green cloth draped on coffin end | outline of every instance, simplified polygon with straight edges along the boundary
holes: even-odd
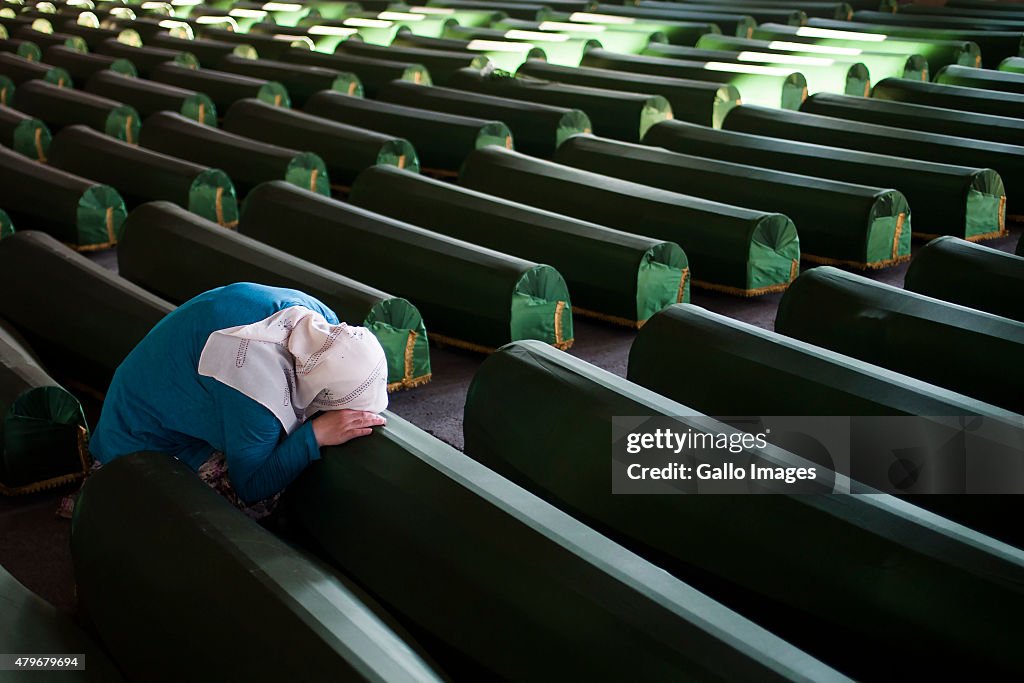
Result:
[[[10,78],[4,75],[0,74],[0,105],[8,106],[9,107],[13,105],[15,90],[15,84]]]
[[[910,291],[1024,322],[1024,258],[949,236],[944,236],[931,241],[917,253],[905,275],[904,288]]]
[[[115,189],[106,185],[95,185],[84,192],[79,202],[76,214],[79,234],[79,244],[75,246],[80,250],[100,249],[115,245],[120,238],[124,221],[127,213],[123,200]]]
[[[200,123],[214,127],[217,127],[217,110],[215,105],[211,99],[206,94],[198,92],[185,97],[179,110],[181,114]]]
[[[52,137],[46,124],[35,118],[28,118],[15,124],[13,139],[9,144],[16,151],[38,161],[45,162]]]
[[[557,271],[547,265],[538,265],[528,271],[516,282],[511,304],[511,340],[534,339],[554,340],[553,344],[561,348],[568,348],[574,338],[573,324],[569,300],[569,294],[565,281]]]
[[[324,161],[316,154],[309,152],[302,152],[289,163],[285,173],[285,180],[297,186],[326,196],[330,196],[330,184]]]
[[[7,213],[0,208],[0,239],[11,236],[16,232],[12,221]]]
[[[200,173],[195,179],[189,191],[188,210],[223,226],[230,227],[237,225],[239,214],[239,209],[233,184],[228,176],[218,169],[207,169]]]
[[[139,114],[133,107],[126,105],[121,105],[110,111],[105,124],[105,133],[120,140],[133,144],[137,144],[141,127],[141,118]]]
[[[30,493],[68,483],[83,477],[88,467],[85,446],[88,430],[81,406],[73,396],[51,379],[19,337],[4,325],[0,323],[0,413],[3,417],[0,426],[0,494],[11,495]]]

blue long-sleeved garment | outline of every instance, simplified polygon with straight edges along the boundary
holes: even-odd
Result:
[[[196,471],[216,449],[225,454],[229,479],[240,498],[250,504],[283,490],[310,462],[320,457],[311,422],[306,423],[286,437],[280,422],[269,409],[216,379],[198,375],[199,358],[210,334],[220,329],[257,322],[296,304],[320,313],[333,325],[339,322],[336,314],[318,300],[298,291],[247,283],[238,283],[203,293],[182,305],[159,322],[119,366],[104,402],[101,417],[90,444],[91,453],[104,465],[117,457],[141,451],[156,451],[173,455]]]

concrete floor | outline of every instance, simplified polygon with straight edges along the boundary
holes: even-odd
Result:
[[[69,549],[70,523],[54,515],[60,494],[51,492],[17,499],[0,499],[0,563],[28,587],[63,610],[73,612],[75,605],[73,573]],[[411,391],[392,394],[390,410],[456,447],[462,448],[462,415],[466,394],[473,374],[485,356],[455,348],[432,345],[433,382]],[[577,316],[574,322],[576,341],[570,353],[620,376],[625,376],[629,349],[636,331]],[[772,329],[781,294],[745,299],[693,289],[692,303],[766,329]],[[868,277],[901,287],[907,265],[866,273]],[[986,242],[988,246],[1011,252],[1022,234],[1017,226],[1007,238]],[[116,256],[112,251],[92,255],[97,262],[116,271]],[[915,251],[923,245],[915,243]]]

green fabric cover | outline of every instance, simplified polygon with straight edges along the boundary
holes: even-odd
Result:
[[[552,266],[565,277],[573,296],[575,311],[631,326],[638,326],[664,306],[689,299],[689,271],[686,256],[676,244],[634,235],[469,190],[450,184],[394,169],[381,167],[368,170],[361,174],[353,186],[349,201],[360,207],[488,248]]]
[[[998,64],[998,71],[1016,74],[1024,74],[1024,57],[1008,57]]]
[[[0,612],[0,649],[13,653],[81,654],[85,657],[87,668],[83,671],[46,672],[34,670],[4,672],[4,680],[9,683],[121,683],[124,679],[94,639],[63,613],[24,586],[5,569],[0,566],[0,603],[5,606]]]
[[[566,347],[572,343],[572,319],[568,293],[563,279],[553,268],[509,256],[375,214],[348,204],[302,191],[280,182],[262,184],[248,198],[243,208],[239,232],[363,283],[391,291],[410,300],[429,322],[432,337],[478,350],[490,350],[513,339],[531,338]]]
[[[1024,323],[944,302],[827,267],[819,267],[803,273],[781,300],[775,323],[776,331],[994,404],[1018,413],[1024,412],[1024,394],[1019,390],[1024,378],[1024,370],[1015,360],[1024,350]]]
[[[14,95],[16,87],[13,81],[8,77],[0,74],[0,105],[7,107],[13,106]]]
[[[175,50],[184,50],[193,54],[198,60],[201,67],[206,68],[214,68],[226,56],[232,54],[257,58],[256,52],[252,47],[245,44],[230,43],[217,40],[200,39],[186,40],[165,34],[157,34],[147,41],[147,47],[158,47]]]
[[[170,63],[166,63],[151,70],[149,78],[155,81],[208,94],[219,111],[225,112],[236,101],[247,98],[256,98],[276,106],[291,107],[291,102],[287,89],[279,82],[208,69],[193,69]]]
[[[689,7],[692,11],[713,12],[732,12],[752,17],[758,24],[770,22],[780,22],[789,23],[796,26],[804,25],[808,18],[806,14],[792,6],[777,8],[765,6],[754,6],[728,7],[717,4],[714,0],[701,4],[696,2],[680,3],[673,1],[651,0],[642,0],[636,4],[641,8],[665,9],[673,12],[677,7]]]
[[[604,50],[591,50],[584,58],[581,65],[631,73],[646,74],[732,85],[738,90],[744,102],[797,110],[807,95],[807,81],[799,71],[792,69],[775,70],[779,74],[765,73],[735,73],[706,69],[705,63],[645,56],[617,54]]]
[[[953,85],[1020,94],[1024,94],[1024,74],[1017,74],[994,70],[968,67],[957,65],[951,65],[945,67],[935,75],[935,82],[946,85]]]
[[[373,130],[407,139],[414,145],[423,168],[456,173],[466,157],[475,149],[495,145],[511,149],[513,145],[512,133],[503,122],[493,119],[481,119],[442,113],[378,101],[355,98],[336,92],[325,91],[316,94],[309,99],[304,108],[306,113],[348,125]]]
[[[0,320],[0,413],[3,417],[0,425],[0,494],[10,495],[33,492],[71,482],[84,476],[88,465],[85,446],[88,427],[80,404],[70,393],[54,381],[41,366],[33,353],[12,329]]]
[[[322,301],[344,321],[368,327],[380,340],[388,359],[389,389],[409,388],[429,381],[431,372],[427,334],[420,314],[409,302],[342,276],[208,221],[168,202],[152,202],[133,211],[125,225],[125,237],[118,249],[118,270],[123,277],[172,302],[181,303],[203,292],[235,282],[252,282],[300,290]],[[173,258],[179,254],[189,254],[187,259]]]
[[[84,124],[117,139],[135,144],[138,140],[141,124],[140,113],[130,105],[92,93],[53,85],[44,81],[36,80],[24,83],[18,90],[16,107],[23,112],[46,122],[52,130],[57,131],[66,126]]]
[[[724,123],[724,129],[764,136],[853,149],[880,154],[887,154],[906,158],[995,170],[1005,182],[1011,212],[1024,213],[1024,147],[999,143],[903,129],[894,129],[887,126],[851,121],[807,113],[782,111],[758,107],[743,106],[733,110]]]
[[[647,144],[689,154],[863,185],[891,187],[900,191],[913,207],[914,229],[924,235],[951,234],[976,239],[1004,230],[1002,209],[1005,192],[1001,178],[992,170],[946,165],[784,140],[779,140],[725,130],[712,130],[682,122],[672,121],[654,126],[643,141]]]
[[[0,208],[0,240],[15,234],[15,229],[12,221],[7,213]]]
[[[692,267],[695,285],[747,296],[783,290],[799,271],[800,245],[794,224],[784,215],[750,210],[700,199],[528,157],[522,154],[496,148],[477,150],[467,159],[460,176],[460,184],[475,190],[637,234],[675,242],[684,249]]]
[[[406,139],[348,125],[302,112],[273,106],[257,100],[250,99],[237,101],[228,111],[223,124],[225,131],[263,142],[299,149],[311,150],[323,159],[332,183],[342,190],[350,185],[360,171],[373,165],[391,165],[419,172],[419,160],[414,147]]]
[[[833,47],[845,47],[906,56],[912,54],[919,54],[926,58],[932,73],[949,64],[962,64],[970,66],[977,66],[981,64],[981,53],[977,44],[969,41],[959,40],[916,40],[912,38],[888,38],[883,41],[862,40],[855,34],[861,32],[856,29],[844,29],[852,34],[848,37],[815,37],[797,35],[798,27],[788,26],[780,24],[764,24],[753,30],[752,37],[763,40],[778,40]]]
[[[212,100],[205,94],[186,89],[159,83],[146,79],[132,78],[109,71],[99,71],[85,83],[85,91],[127,103],[139,111],[142,116],[147,118],[161,111],[175,111],[204,124],[217,127],[217,110]]]
[[[35,61],[30,61],[12,53],[0,52],[0,74],[6,77],[16,85],[20,86],[31,80],[40,79],[58,86],[73,87],[73,82],[71,77],[65,69]]]
[[[857,11],[850,23],[819,19],[809,20],[808,25],[814,27],[883,34],[900,39],[970,41],[980,48],[983,63],[971,65],[995,68],[1003,58],[1020,55],[1024,34],[1019,28],[1008,30],[995,30],[972,28],[930,28],[908,25],[898,25],[906,20],[915,21],[920,18],[881,12],[865,12]],[[939,68],[934,63],[932,68]]]
[[[952,237],[941,237],[930,242],[916,254],[905,276],[904,287],[910,291],[1024,322],[1024,301],[1021,296],[1024,286],[1024,258]]]
[[[654,8],[629,5],[601,4],[596,5],[593,11],[604,15],[633,17],[639,21],[650,22],[664,20],[688,22],[692,21],[713,23],[725,34],[748,37],[757,23],[754,18],[746,14],[726,13],[719,11],[693,11],[680,2],[675,8]]]
[[[0,51],[15,54],[24,58],[30,61],[40,61],[42,57],[42,51],[38,45],[30,41],[16,38],[5,38],[0,41]]]
[[[823,661],[864,680],[883,670],[893,678],[995,677],[1024,669],[1015,633],[1022,596],[1023,553],[886,495],[799,494],[753,495],[612,495],[610,455],[613,416],[682,416],[680,428],[708,431],[707,418],[695,422],[696,412],[578,359],[529,341],[506,346],[482,362],[468,391],[464,421],[465,453],[652,560],[667,570],[748,615]],[[771,445],[751,455],[788,462],[793,456]],[[673,353],[673,359],[685,365],[692,360]]]
[[[194,69],[199,67],[198,59],[191,52],[150,46],[131,46],[116,40],[108,39],[97,46],[96,53],[102,55],[126,59],[131,62],[142,77],[148,78],[151,70],[164,62],[171,62]]]
[[[4,291],[14,291],[32,281],[33,297],[3,297],[0,301],[0,315],[23,334],[49,370],[57,375],[81,381],[99,390],[105,390],[115,370],[124,358],[160,319],[174,309],[172,305],[117,276],[110,270],[71,250],[51,237],[33,230],[19,230],[14,236],[0,240],[0,284]],[[40,306],[39,301],[46,301],[48,305]]]
[[[358,56],[387,60],[392,59],[421,64],[428,70],[434,80],[439,84],[444,85],[453,73],[463,68],[483,69],[489,65],[489,59],[476,53],[445,50],[433,50],[424,48],[392,46],[385,47],[357,41],[345,41],[339,46],[338,51],[347,55]]]
[[[163,682],[188,680],[199,670],[209,679],[268,680],[287,678],[306,672],[308,677],[342,682],[359,681],[433,682],[441,680],[407,642],[389,626],[390,617],[364,601],[360,592],[315,560],[244,516],[176,459],[157,453],[141,453],[118,458],[91,476],[77,500],[70,533],[80,611],[130,679]]]
[[[107,56],[94,53],[84,53],[63,45],[57,45],[47,48],[45,54],[46,63],[65,69],[76,82],[83,84],[96,72],[102,70],[110,70],[134,77],[138,75],[136,68],[131,62],[123,58]]]
[[[51,140],[51,135],[47,126],[41,121],[9,107],[3,105],[0,109],[0,134],[4,145],[32,159],[39,161],[45,161]]]
[[[140,146],[199,164],[221,169],[233,180],[237,191],[244,196],[260,183],[271,180],[283,179],[300,187],[326,195],[330,194],[330,183],[324,161],[316,154],[273,145],[200,124],[182,115],[164,111],[147,118],[140,141]]]
[[[84,126],[74,126],[63,129],[55,138],[49,160],[51,165],[71,173],[91,175],[94,179],[119,189],[129,209],[148,201],[167,200],[223,225],[235,225],[238,218],[238,206],[233,184],[224,172],[136,146],[112,140],[108,137]]]
[[[449,27],[445,33],[445,37],[471,41],[481,40],[490,41],[505,41],[525,43],[543,50],[548,61],[565,66],[578,66],[582,57],[588,50],[601,47],[600,41],[588,35],[579,37],[532,31],[525,32],[509,29],[463,27],[456,24]]]
[[[696,47],[706,49],[739,51],[748,50],[790,56],[831,59],[837,62],[862,62],[869,70],[873,81],[877,81],[887,77],[902,78],[929,81],[929,65],[925,57],[919,54],[905,55],[877,52],[866,49],[858,54],[833,54],[828,52],[814,51],[810,45],[807,49],[795,49],[780,47],[774,41],[750,39],[714,34],[709,34],[702,37]],[[643,53],[658,56],[671,56],[677,49],[671,46],[653,44]]]
[[[597,134],[627,141],[638,141],[653,124],[672,118],[672,108],[663,96],[622,92],[570,85],[532,78],[516,78],[504,72],[462,69],[449,80],[450,87],[484,94],[581,110],[589,117]]]
[[[690,61],[692,63],[708,63],[721,62],[740,65],[770,67],[778,69],[799,69],[799,73],[805,77],[809,93],[826,92],[840,92],[852,95],[868,96],[870,92],[871,74],[866,65],[859,60],[832,60],[831,64],[820,62],[799,64],[787,63],[783,55],[776,57],[769,52],[767,57],[755,59],[741,51],[729,49],[724,50],[666,45],[652,43],[639,54],[643,56]],[[657,49],[659,45],[671,49],[665,51]]]
[[[736,681],[842,681],[844,677],[589,528],[397,416],[387,414],[388,425],[368,437],[328,450],[290,487],[287,498],[290,517],[315,542],[322,555],[402,617],[446,649],[453,678],[464,680],[701,680],[721,677]],[[416,581],[409,581],[408,569],[415,567]]]
[[[581,169],[679,193],[758,210],[782,213],[794,221],[799,231],[801,252],[809,261],[839,263],[856,267],[876,268],[890,265],[910,258],[911,214],[906,198],[896,190],[864,186],[687,155],[642,145],[635,145],[587,136],[575,136],[559,149],[554,161]]]
[[[420,64],[401,61],[393,61],[361,56],[337,53],[329,55],[300,49],[291,48],[284,53],[281,58],[285,62],[336,69],[356,74],[362,83],[367,97],[375,97],[380,89],[392,80],[408,80],[416,83],[431,84],[430,75],[426,67]]]
[[[272,80],[280,83],[286,88],[293,106],[302,107],[310,96],[321,90],[332,90],[356,97],[363,97],[363,88],[359,79],[355,74],[321,67],[292,64],[264,59],[245,59],[231,54],[222,60],[218,66],[221,71],[257,78]]]
[[[916,130],[1014,145],[1024,145],[1024,120],[871,98],[854,97],[822,93],[809,97],[801,107],[801,111],[836,118],[875,124],[900,129]]]
[[[586,114],[579,110],[480,94],[454,89],[420,85],[402,81],[393,81],[378,94],[379,99],[395,104],[460,116],[499,120],[507,125],[513,136],[515,147],[525,153],[549,159],[560,144],[570,136],[591,131],[591,123]]]
[[[88,250],[113,246],[119,237],[122,223],[126,215],[124,203],[115,189],[35,161],[0,146],[0,204],[16,223],[28,229],[44,230],[58,239],[79,249]]]
[[[571,68],[548,64],[539,60],[527,60],[518,70],[517,74],[541,78],[571,85],[616,91],[641,92],[664,97],[671,107],[672,118],[719,128],[727,113],[740,102],[740,94],[735,86],[652,75],[627,73],[605,69],[582,67]]]
[[[997,91],[936,83],[927,83],[897,79],[886,79],[874,85],[872,97],[887,100],[917,104],[971,112],[1016,118],[1024,118],[1024,94],[1006,93]]]

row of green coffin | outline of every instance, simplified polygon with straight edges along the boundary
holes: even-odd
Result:
[[[934,162],[995,170],[1005,182],[1007,202],[1011,213],[1018,204],[1022,207],[1017,213],[1024,213],[1024,146],[902,129],[894,129],[884,125],[857,122],[804,112],[796,112],[750,106],[743,106],[733,110],[726,119],[723,127],[728,130],[770,137],[831,146]]]
[[[985,89],[938,83],[915,82],[904,79],[886,79],[874,85],[872,97],[881,99],[1005,117],[1019,119],[1024,118],[1024,95]]]
[[[707,420],[694,410],[535,342],[517,342],[488,357],[475,375],[467,396],[464,425],[466,454],[650,559],[677,576],[718,597],[815,656],[858,678],[871,679],[885,666],[885,676],[939,678],[972,675],[997,678],[1021,671],[1024,663],[1017,648],[1017,610],[1023,598],[1024,553],[887,495],[791,494],[731,496],[694,494],[612,495],[609,461],[594,455],[609,452],[613,416],[670,416],[679,419],[679,430],[708,431]],[[997,415],[1000,411],[929,387],[924,390],[958,409],[973,408]],[[750,455],[774,464],[794,464],[791,454],[770,446]],[[670,342],[650,362],[666,369],[679,354]],[[931,409],[927,398],[909,400]],[[686,376],[674,393],[683,394]]]
[[[179,463],[163,455],[142,453],[121,458],[95,472],[82,490],[71,528],[80,611],[129,679],[182,680],[200,668],[210,678],[401,681],[563,678],[843,681],[847,678],[400,418],[388,414],[389,426],[344,447],[329,449],[291,485],[285,503],[291,520],[330,569],[285,543],[232,508]],[[169,659],[167,651],[190,653]]]
[[[1001,236],[1005,229],[1005,189],[999,174],[990,169],[963,167],[766,137],[733,131],[711,129],[679,121],[669,121],[653,126],[644,139],[644,143],[687,154],[857,184],[893,188],[903,193],[914,212],[913,221],[916,232],[921,236],[946,234],[972,239]]]

